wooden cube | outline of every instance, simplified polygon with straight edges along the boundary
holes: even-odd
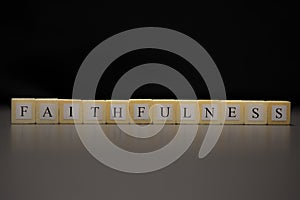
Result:
[[[177,112],[176,114],[178,103],[178,101],[177,100],[173,100],[169,99],[171,100],[153,100],[153,115],[152,117],[153,123],[158,124],[175,124],[176,122],[176,118]]]
[[[107,100],[106,103],[107,110],[106,111],[107,115],[106,116],[106,122],[109,124],[127,124],[130,122],[129,111],[129,101],[127,100]]]
[[[130,99],[129,102],[130,119],[130,123],[137,124],[147,124],[152,123],[152,113],[151,115],[152,109],[150,109],[152,105],[152,99]]]
[[[60,99],[59,102],[59,123],[64,124],[68,124],[81,123],[83,122],[82,105],[82,100],[63,99]]]
[[[200,111],[200,124],[220,124],[224,123],[225,118],[224,113],[224,105],[222,101],[218,100],[198,100],[198,103]]]
[[[245,124],[267,124],[267,119],[268,103],[265,101],[244,101],[245,111]]]
[[[187,124],[199,124],[200,122],[199,120],[200,118],[199,112],[200,113],[198,102],[197,100],[178,100],[177,113],[176,119],[176,123]]]
[[[36,99],[36,123],[39,124],[58,124],[59,120],[58,109],[58,99]]]
[[[244,124],[244,105],[243,101],[239,100],[226,100],[221,102],[225,103],[224,104],[225,123],[226,124]]]
[[[35,117],[35,99],[33,98],[12,98],[11,101],[11,123],[16,124],[31,124],[35,123],[36,118]]]
[[[286,125],[290,124],[291,105],[292,104],[288,101],[267,101],[268,105],[268,124],[277,124]]]
[[[83,123],[96,124],[105,124],[106,122],[106,101],[104,100],[83,100]]]

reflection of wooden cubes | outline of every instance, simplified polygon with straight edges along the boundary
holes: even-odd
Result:
[[[286,124],[286,125],[290,124],[290,123],[291,103],[288,101],[267,101],[268,105],[268,124]]]
[[[36,123],[39,124],[57,124],[59,120],[58,111],[58,99],[36,99]]]
[[[152,109],[150,109],[152,105],[152,100],[150,99],[130,99],[129,102],[130,119],[130,123],[142,124],[145,123],[152,123],[151,113]]]
[[[15,124],[16,123],[21,123],[30,124],[35,123],[35,99],[31,98],[12,98],[11,101],[12,108],[11,109],[11,123]]]
[[[92,124],[97,123],[102,124],[106,123],[106,101],[104,100],[83,100],[83,123],[88,123]]]
[[[153,123],[157,123],[164,124],[162,123],[169,124],[175,124],[176,122],[176,114],[178,103],[178,101],[176,100],[153,100],[153,115],[152,120],[153,118]]]
[[[106,122],[110,124],[125,124],[130,122],[129,115],[129,105],[128,100],[107,100],[106,103],[107,113],[107,117]]]
[[[200,111],[200,124],[220,124],[224,122],[224,112],[223,105],[222,101],[218,100],[198,100],[198,103]]]
[[[245,124],[267,124],[267,113],[268,103],[265,101],[244,101],[245,111]]]
[[[199,112],[200,114],[198,102],[197,100],[179,100],[178,103],[177,110],[176,123],[187,124],[199,124],[199,119],[200,117]]]
[[[65,99],[61,99],[60,101],[59,99],[59,123],[65,124],[82,123],[82,101],[80,100]]]
[[[243,101],[237,100],[225,100],[227,101],[223,101],[224,105],[225,123],[226,124],[244,124],[244,105]]]

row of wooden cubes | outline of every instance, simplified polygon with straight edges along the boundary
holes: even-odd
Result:
[[[253,101],[231,100],[163,100],[141,99],[119,100],[83,100],[61,99],[42,99],[12,98],[11,121],[14,124],[23,123],[27,124],[34,123],[40,124],[91,123],[109,124],[122,123],[134,123],[139,124],[156,123],[177,124],[181,123],[186,124],[245,124],[290,124],[291,103],[288,101]]]

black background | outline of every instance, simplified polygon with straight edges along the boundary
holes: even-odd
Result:
[[[10,3],[1,5],[1,51],[0,102],[9,104],[11,97],[46,97],[71,98],[73,85],[76,74],[83,60],[94,47],[109,37],[122,31],[139,27],[153,26],[169,28],[179,31],[191,37],[200,43],[209,53],[219,68],[225,84],[228,99],[261,99],[290,100],[295,105],[300,98],[296,54],[296,29],[299,24],[291,5],[270,2],[256,5],[229,3],[225,1],[221,3],[178,4],[174,2],[164,5],[160,2],[143,2],[123,5],[116,2],[112,6],[101,3],[94,4],[85,2],[71,3],[36,2]],[[142,63],[155,62],[167,64],[181,72],[190,82],[196,91],[198,98],[209,98],[206,87],[202,79],[185,60],[171,53],[152,49],[147,49],[129,53],[120,57],[108,69],[99,84],[97,98],[109,99],[114,85],[120,76],[133,67]],[[166,88],[156,85],[147,85],[137,90],[132,96],[136,98],[172,98],[174,94]]]

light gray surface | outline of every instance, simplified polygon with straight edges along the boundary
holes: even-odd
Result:
[[[150,199],[246,199],[300,199],[300,110],[293,108],[292,115],[293,126],[262,126],[226,125],[218,143],[210,154],[203,160],[198,159],[198,152],[201,145],[206,127],[201,125],[195,141],[187,152],[178,161],[163,169],[152,173],[142,174],[129,174],[116,171],[105,166],[93,158],[87,151],[82,144],[73,125],[10,125],[10,111],[8,107],[0,107],[0,200],[16,199],[29,200],[40,199],[65,199]],[[170,125],[163,129],[162,132],[146,141],[131,138],[125,135],[115,126],[109,125],[106,129],[111,129],[107,136],[121,147],[128,150],[141,152],[159,148],[172,139],[174,131],[178,126]]]

